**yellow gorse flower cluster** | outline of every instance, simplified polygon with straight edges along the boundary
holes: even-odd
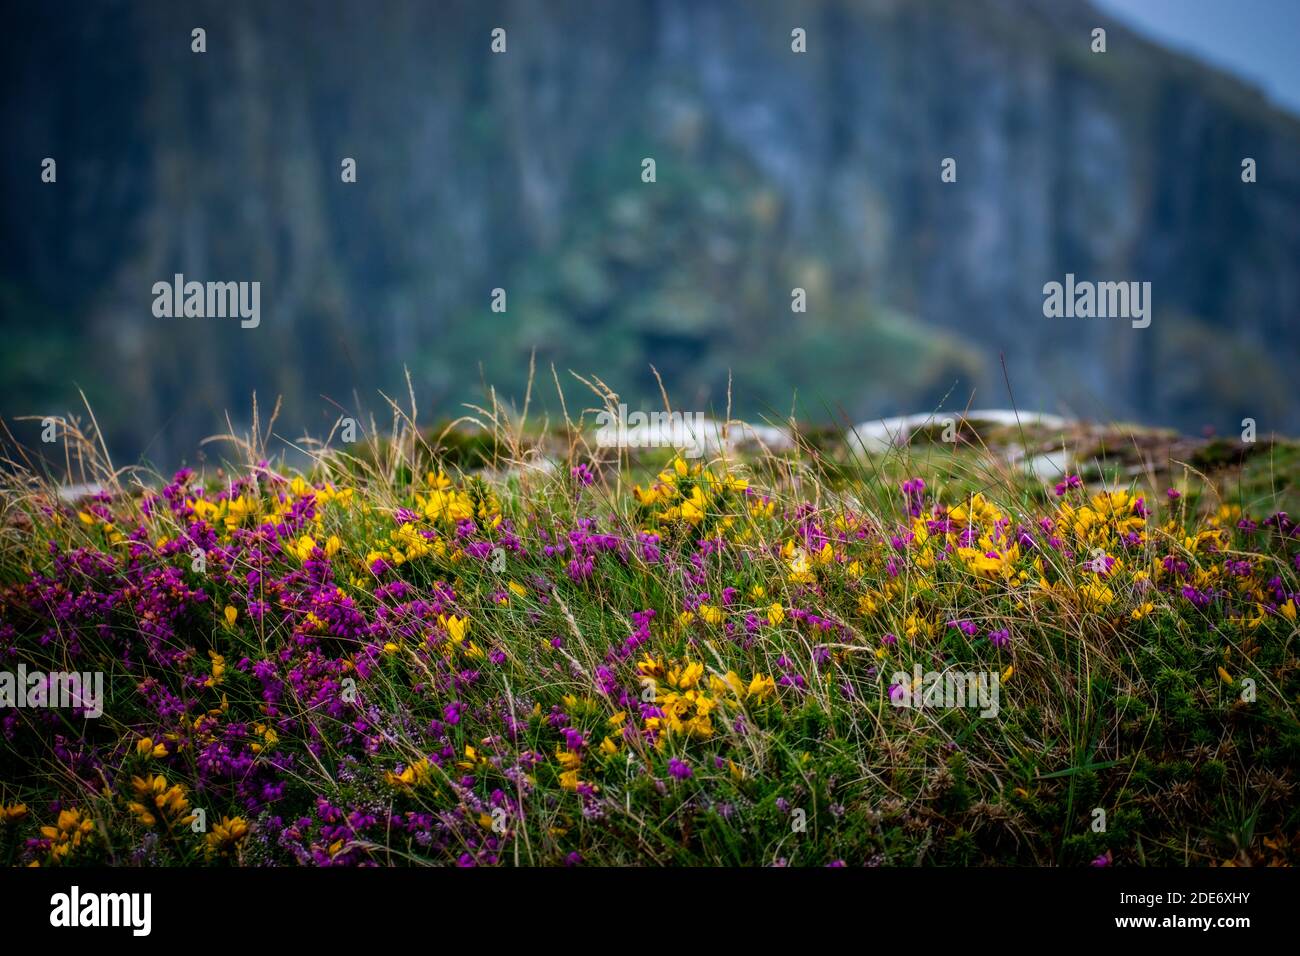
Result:
[[[145,826],[154,827],[161,819],[165,826],[188,825],[196,818],[188,813],[190,805],[183,786],[179,784],[169,785],[163,775],[159,774],[149,778],[133,777],[131,784],[136,799],[128,803],[128,807]]]
[[[249,824],[240,817],[223,816],[219,822],[215,823],[211,832],[204,837],[204,849],[206,857],[226,856],[235,851],[248,834],[250,830]]]
[[[64,861],[86,842],[95,831],[94,821],[89,817],[84,817],[79,809],[69,808],[60,811],[55,826],[42,826],[40,830],[43,837],[50,841],[51,858],[56,862]]]
[[[724,529],[731,526],[736,516],[723,513],[719,503],[722,496],[729,491],[744,491],[748,486],[748,481],[729,475],[720,475],[705,469],[702,464],[689,465],[678,455],[666,469],[660,472],[655,483],[648,488],[634,487],[633,496],[645,507],[664,506],[654,517],[665,523],[684,522],[692,526],[698,525],[710,514],[722,514],[721,524]]]

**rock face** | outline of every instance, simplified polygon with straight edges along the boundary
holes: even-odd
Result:
[[[659,368],[679,407],[722,412],[731,369],[739,414],[789,413],[792,389],[806,401],[802,416],[859,420],[921,408],[1008,404],[1001,355],[1019,408],[1230,431],[1249,415],[1263,431],[1300,429],[1291,374],[1300,355],[1300,125],[1240,82],[1142,41],[1080,0],[629,0],[602,2],[279,4],[224,0],[181,11],[162,5],[33,4],[11,12],[3,44],[0,315],[7,343],[0,408],[5,417],[71,408],[81,384],[119,452],[170,461],[192,452],[198,438],[247,419],[248,395],[286,396],[281,433],[326,432],[353,395],[403,394],[406,365],[422,398],[464,400],[481,377],[519,393],[529,360],[601,375],[633,401],[658,402],[648,362]],[[151,316],[151,285],[178,272],[208,280],[260,280],[263,320],[259,329]],[[1135,330],[1123,319],[1044,319],[1042,285],[1070,273],[1083,279],[1152,282],[1153,325]],[[57,186],[39,183],[42,157],[59,158]],[[507,53],[490,54],[490,30],[507,28]],[[1090,31],[1107,27],[1108,52],[1090,52]],[[190,52],[190,30],[207,29],[207,53]],[[342,158],[357,159],[357,183],[340,182]],[[1241,183],[1242,158],[1257,160],[1258,183]],[[808,312],[791,312],[791,288],[806,289]],[[507,312],[490,311],[491,289],[508,290]],[[807,54],[791,53],[792,28],[807,31]],[[644,157],[657,159],[656,183],[640,181]],[[956,159],[957,182],[940,182],[941,161]]]

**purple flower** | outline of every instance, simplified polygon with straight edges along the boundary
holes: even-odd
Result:
[[[1000,648],[1009,646],[1010,642],[1010,638],[1009,629],[1001,629],[988,632],[988,637],[993,646]]]
[[[672,777],[679,780],[685,780],[693,777],[693,771],[689,765],[683,761],[677,758],[671,758],[669,762],[669,772]]]
[[[1082,483],[1081,478],[1077,475],[1069,475],[1061,482],[1055,485],[1055,494],[1059,497],[1064,496],[1069,490],[1082,487]]]

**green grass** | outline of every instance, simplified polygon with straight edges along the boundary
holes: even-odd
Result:
[[[824,433],[771,456],[744,452],[699,463],[597,448],[573,425],[538,427],[496,411],[468,429],[419,433],[402,418],[390,438],[346,453],[321,449],[303,476],[269,463],[257,435],[244,440],[245,459],[192,478],[161,500],[162,478],[115,472],[74,432],[84,477],[110,488],[100,501],[61,502],[49,481],[15,464],[0,498],[0,653],[5,669],[103,671],[107,698],[98,720],[66,710],[0,707],[0,858],[12,864],[353,864],[876,865],[1240,865],[1296,861],[1297,767],[1296,536],[1263,520],[1291,505],[1298,449],[1281,440],[1250,452],[1196,442],[1197,465],[1158,454],[1176,438],[1126,430],[1063,436],[975,428],[955,447],[925,433],[890,453],[863,457]],[[889,685],[912,669],[997,675],[999,709],[892,706]],[[1063,439],[1091,484],[1059,495],[1015,465],[1011,448],[1059,448]],[[909,515],[902,481],[925,479],[924,514]],[[591,567],[570,569],[575,544],[591,551]],[[1089,563],[1099,556],[1118,562],[1102,575]],[[197,808],[207,815],[203,833],[187,822]],[[570,470],[589,466],[590,486]]]

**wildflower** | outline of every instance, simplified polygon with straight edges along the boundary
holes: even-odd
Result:
[[[291,546],[291,550],[298,559],[304,562],[308,560],[316,550],[317,545],[314,539],[308,535],[303,535]]]
[[[470,622],[468,618],[461,618],[453,614],[449,616],[439,616],[439,622],[446,630],[451,641],[458,643],[465,639],[470,629]]]
[[[810,569],[810,563],[806,552],[802,549],[794,550],[789,559],[789,566],[790,570],[789,579],[793,584],[808,583],[815,579]]]
[[[685,780],[693,777],[693,771],[689,765],[676,757],[669,760],[669,772],[672,777],[679,780]]]
[[[136,743],[136,751],[138,755],[144,756],[148,756],[158,759],[166,757],[168,753],[166,746],[161,742],[155,743],[151,737],[143,737]]]
[[[1082,487],[1082,479],[1077,475],[1068,475],[1065,480],[1055,485],[1054,489],[1056,496],[1061,497],[1065,495],[1069,490]]]
[[[429,779],[430,773],[430,767],[426,759],[406,766],[400,773],[385,772],[385,783],[400,789],[408,789],[421,785]],[[472,748],[467,748],[467,752],[472,753]]]
[[[136,799],[128,803],[128,807],[145,826],[155,826],[160,816],[166,826],[187,825],[193,821],[194,815],[187,815],[190,806],[182,784],[173,784],[169,786],[165,778],[160,774],[150,778],[133,777],[131,783]]]
[[[248,822],[239,817],[233,817],[223,816],[220,821],[214,824],[211,832],[206,835],[204,842],[205,855],[210,857],[227,855],[236,848],[248,834],[249,828]]]
[[[6,805],[0,804],[0,824],[15,822],[22,819],[27,815],[28,811],[26,804],[16,804]]]
[[[689,662],[682,668],[671,668],[667,674],[667,682],[671,685],[680,689],[685,690],[695,687],[704,671],[703,664]]]
[[[226,668],[226,661],[224,657],[212,650],[208,651],[212,666],[211,675],[205,682],[205,686],[212,687],[221,684],[224,679],[224,675]]]
[[[55,826],[41,826],[40,831],[43,837],[50,841],[52,858],[57,862],[65,860],[86,842],[94,832],[94,821],[88,817],[84,817],[79,809],[69,808],[60,811]]]
[[[767,610],[767,619],[770,625],[777,626],[784,622],[786,616],[784,609],[780,603],[772,603]]]
[[[701,604],[697,610],[702,620],[711,625],[717,625],[722,623],[725,618],[724,612],[720,609],[714,606],[707,604]]]
[[[771,676],[767,676],[760,674],[755,674],[748,687],[748,691],[749,696],[756,697],[760,700],[765,700],[770,696],[775,693],[776,689],[775,681]]]
[[[1010,636],[1009,629],[1001,629],[988,632],[988,638],[994,647],[1003,648],[1009,646],[1010,642]]]

